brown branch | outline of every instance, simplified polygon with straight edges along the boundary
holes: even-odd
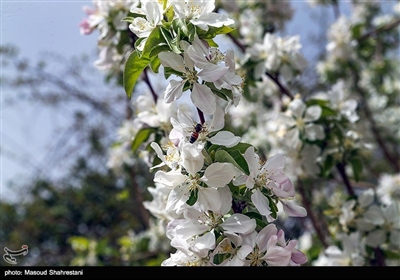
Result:
[[[153,99],[156,105],[158,98],[158,96],[154,90],[154,88],[153,88],[147,72],[148,70],[148,68],[146,68],[143,72],[144,75],[143,78],[144,81],[148,86],[152,95]]]
[[[355,197],[356,195],[348,177],[345,171],[345,165],[342,163],[338,163],[336,166],[336,167],[340,174],[342,178],[344,184],[345,184],[347,191],[350,196]]]
[[[266,74],[269,78],[275,82],[275,83],[279,88],[281,92],[282,93],[287,96],[292,100],[294,99],[294,97],[292,93],[283,85],[282,85],[277,76],[275,76],[267,72],[266,73]]]
[[[297,188],[302,198],[303,205],[305,208],[307,212],[307,218],[309,218],[312,224],[319,239],[324,247],[327,248],[328,246],[326,239],[326,234],[325,234],[323,229],[328,227],[322,225],[322,219],[318,219],[315,215],[315,211],[312,208],[312,203],[309,198],[301,180],[298,180],[297,184]]]
[[[375,29],[369,31],[359,37],[358,40],[360,42],[367,39],[371,36],[376,35],[379,33],[383,32],[388,31],[395,28],[400,25],[400,19],[398,19],[394,21],[385,25],[379,27]]]
[[[373,117],[373,114],[370,108],[366,99],[367,94],[359,85],[360,78],[355,65],[349,62],[352,72],[354,76],[354,86],[356,90],[359,94],[361,98],[362,107],[365,113],[365,116],[370,124],[372,132],[378,145],[382,151],[387,160],[393,165],[395,172],[400,172],[400,163],[397,155],[392,155],[389,150],[384,140],[380,134],[378,127]]]
[[[134,204],[133,202],[133,207],[139,211],[139,213],[138,217],[140,221],[144,228],[144,229],[148,229],[149,227],[149,223],[150,215],[147,209],[143,206],[144,199],[136,180],[136,176],[137,176],[135,171],[134,166],[132,166],[129,171],[129,173],[130,179],[132,183],[133,196]]]

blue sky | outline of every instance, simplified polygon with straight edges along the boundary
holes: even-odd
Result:
[[[96,49],[96,35],[84,36],[79,33],[79,23],[86,16],[82,10],[83,5],[93,6],[91,1],[20,1],[16,0],[8,1],[1,0],[1,44],[12,44],[17,46],[22,56],[27,58],[31,61],[37,61],[39,55],[46,51],[56,52],[62,54],[66,57],[70,57],[84,53],[89,53]],[[1,88],[1,136],[0,140],[1,156],[0,169],[1,199],[7,199],[11,194],[7,183],[12,179],[19,182],[23,182],[29,178],[35,170],[35,166],[43,163],[54,128],[65,120],[60,116],[51,115],[49,111],[43,110],[36,105],[32,106],[26,102],[8,107],[4,102],[8,96],[14,94],[12,90],[7,91]]]

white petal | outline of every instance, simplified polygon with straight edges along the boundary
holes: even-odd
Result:
[[[204,176],[200,179],[204,182],[208,185],[208,186],[217,188],[219,187],[223,187],[231,181],[236,174],[237,172],[236,168],[230,163],[221,163],[217,162],[212,164],[205,170]]]
[[[198,74],[198,76],[202,78],[204,81],[209,82],[213,82],[219,79],[226,74],[229,70],[227,67],[222,67],[222,66],[209,63],[208,64],[204,66],[204,67]]]
[[[276,154],[268,158],[267,162],[264,164],[263,169],[265,169],[269,171],[269,172],[273,172],[278,170],[282,170],[284,168],[285,164],[285,156],[279,153]]]
[[[211,123],[208,128],[210,132],[221,130],[224,127],[225,123],[224,117],[225,115],[223,110],[221,107],[217,106],[213,115],[213,117]],[[206,122],[207,124],[207,121]]]
[[[366,244],[370,246],[375,248],[385,243],[386,241],[386,231],[381,229],[378,229],[368,233],[366,241]]]
[[[236,145],[240,142],[241,138],[242,137],[236,136],[231,132],[227,131],[219,131],[215,136],[210,138],[209,140],[212,144],[221,145],[228,147],[232,147]]]
[[[255,154],[253,145],[252,147],[251,145],[245,152],[244,155],[244,157],[248,165],[250,172],[250,177],[255,177],[257,174],[258,170],[260,166],[259,159],[257,155]]]
[[[190,173],[188,174],[194,175],[199,171],[200,171],[204,164],[204,158],[200,151],[196,149],[197,148],[189,143],[188,143],[182,147],[181,156],[182,162],[182,166]]]
[[[184,84],[185,84],[184,81],[181,81],[171,80],[167,86],[165,93],[164,99],[166,103],[170,103],[178,99],[182,96]]]
[[[307,139],[311,141],[319,140],[323,140],[325,138],[325,134],[323,126],[318,124],[309,124],[305,126],[305,134]]]
[[[289,108],[293,113],[293,115],[297,118],[302,118],[303,116],[303,112],[305,111],[306,107],[306,106],[302,100],[300,99],[295,99],[289,104]]]
[[[169,187],[175,187],[184,182],[186,178],[186,176],[181,174],[179,170],[177,171],[173,171],[167,172],[161,171],[157,171],[154,177],[154,182],[159,183],[161,183]]]
[[[320,117],[322,112],[322,108],[321,107],[317,105],[314,105],[307,108],[305,113],[304,120],[306,122],[312,122],[318,120]]]
[[[221,198],[219,193],[216,189],[210,188],[201,188],[200,190],[199,188],[198,198],[198,202],[202,211],[206,212],[206,211],[210,210],[214,212],[219,212],[220,209],[222,204]]]
[[[366,221],[371,223],[375,225],[383,225],[385,221],[383,211],[378,206],[374,205],[373,204],[364,214],[364,218]]]
[[[161,62],[164,67],[170,67],[177,71],[182,72],[184,68],[183,57],[173,52],[162,52],[158,54],[158,56]]]
[[[272,218],[270,215],[272,212],[270,211],[269,202],[267,198],[258,190],[255,190],[253,194],[251,195],[251,199],[253,203],[261,215]]]
[[[200,85],[202,84],[195,83],[191,94],[191,99],[192,101],[204,114],[211,115],[215,112],[216,106],[216,99],[213,93],[210,88],[205,85]]]
[[[254,231],[256,227],[256,223],[255,220],[250,218],[245,215],[236,213],[237,214],[234,214],[221,224],[221,226],[224,230],[225,231],[229,233],[235,233],[248,234]]]

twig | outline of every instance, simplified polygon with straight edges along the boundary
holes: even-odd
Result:
[[[336,166],[336,167],[340,174],[342,178],[344,184],[345,184],[348,194],[353,197],[356,197],[356,195],[348,177],[345,171],[345,167],[344,163],[338,163]]]

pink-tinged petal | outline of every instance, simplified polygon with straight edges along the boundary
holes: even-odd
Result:
[[[180,142],[184,137],[184,136],[181,130],[177,128],[173,128],[170,132],[169,137],[170,141],[177,147],[178,147]]]
[[[255,220],[250,218],[245,215],[235,213],[237,214],[234,214],[222,223],[219,225],[228,233],[234,234],[232,233],[246,234],[250,233],[254,231],[256,227],[256,222]]]
[[[305,113],[304,120],[306,122],[312,122],[318,120],[320,117],[322,112],[322,108],[321,107],[317,105],[314,105],[307,108]]]
[[[228,73],[229,69],[229,68],[218,65],[213,64],[211,63],[206,64],[204,67],[198,74],[198,76],[202,78],[204,81],[209,82],[213,82],[219,79],[227,73]]]
[[[223,187],[231,181],[236,174],[237,172],[236,168],[230,163],[221,163],[217,162],[210,165],[209,165],[205,171],[204,175],[201,179],[201,181],[205,182],[209,187],[214,187],[216,188]]]
[[[269,266],[288,266],[290,261],[291,256],[291,252],[290,251],[278,246],[272,246],[274,247],[270,248],[262,259],[263,259],[267,262]]]
[[[304,110],[305,112],[306,107],[305,103],[301,100],[299,99],[295,99],[289,104],[289,108],[293,113],[293,115],[297,118],[302,118],[303,116]]]
[[[191,95],[191,99],[194,104],[205,114],[210,115],[214,114],[214,113],[216,109],[216,100],[215,96],[209,87],[196,83],[195,82]]]
[[[182,96],[183,92],[183,88],[185,83],[182,79],[181,81],[171,80],[166,89],[164,99],[166,103],[170,103],[178,99]]]
[[[235,136],[232,132],[226,131],[219,131],[215,136],[210,138],[209,141],[213,144],[220,145],[228,147],[232,147],[236,145],[240,142],[241,138],[239,136]]]
[[[295,264],[300,265],[306,263],[307,261],[307,256],[302,252],[297,249],[296,248],[293,252],[292,250],[291,261]]]
[[[323,140],[325,138],[325,134],[323,126],[318,124],[309,124],[305,126],[305,134],[307,139],[311,141],[319,140]]]
[[[164,67],[170,67],[179,72],[183,72],[184,70],[184,62],[183,57],[173,52],[160,52],[158,56],[161,62]]]
[[[269,224],[260,231],[257,235],[256,239],[256,243],[261,251],[266,251],[267,249],[268,242],[271,237],[271,236],[276,235],[277,231],[276,225],[274,224]]]
[[[284,200],[280,200],[283,206],[283,209],[285,213],[289,216],[294,217],[304,217],[308,214],[307,213],[306,209],[296,204],[292,201]]]
[[[270,215],[272,212],[270,211],[269,202],[267,198],[258,190],[255,190],[253,194],[251,195],[251,199],[253,203],[261,215],[272,218]]]
[[[285,198],[294,197],[295,193],[294,186],[290,179],[287,177],[286,176],[286,180],[282,182],[278,185],[275,185],[273,184],[272,190],[276,196],[280,197],[281,198]]]

